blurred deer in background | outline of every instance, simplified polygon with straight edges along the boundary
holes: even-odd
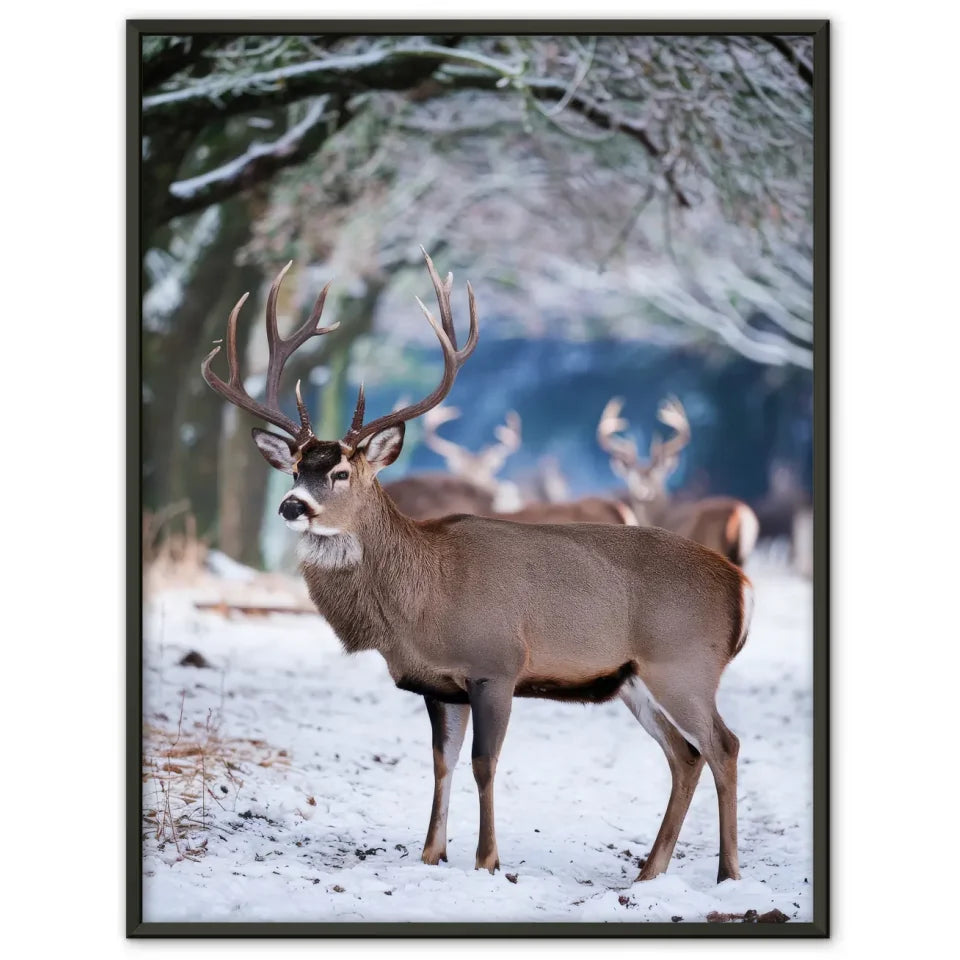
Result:
[[[647,461],[641,460],[636,443],[630,438],[621,435],[630,425],[621,415],[623,400],[615,397],[605,405],[597,429],[597,439],[602,449],[609,454],[612,470],[625,480],[631,504],[641,524],[665,528],[716,550],[737,565],[745,563],[756,542],[759,526],[755,513],[748,505],[734,498],[717,496],[686,502],[672,500],[666,488],[667,480],[677,468],[680,452],[690,441],[690,425],[684,409],[678,398],[668,398],[658,409],[658,419],[675,432],[669,440],[653,439]]]
[[[476,453],[439,436],[437,427],[461,416],[458,408],[441,406],[424,415],[425,443],[446,460],[451,474],[418,474],[387,484],[383,487],[402,512],[414,519],[425,520],[462,513],[529,523],[605,523],[639,525],[634,512],[625,504],[611,498],[587,497],[575,501],[521,504],[517,486],[496,480],[496,475],[509,455],[519,449],[521,438],[520,416],[511,410],[507,415],[505,424],[498,426],[495,432],[499,442]]]
[[[540,459],[534,481],[534,498],[537,502],[552,503],[562,503],[570,500],[570,487],[559,461],[555,456],[545,456]]]
[[[434,452],[443,458],[451,475],[462,478],[491,493],[493,500],[493,509],[498,512],[508,512],[521,506],[517,485],[496,479],[507,459],[520,448],[522,440],[520,416],[514,411],[508,411],[503,424],[497,426],[494,431],[498,443],[486,446],[476,453],[439,435],[438,428],[444,424],[460,417],[462,412],[455,407],[441,405],[423,416],[424,443]]]
[[[519,448],[521,441],[521,425],[519,416],[513,410],[507,414],[506,422],[494,429],[498,442],[476,453],[437,435],[437,428],[444,423],[460,417],[458,408],[441,406],[424,415],[424,442],[432,450],[445,459],[449,473],[427,473],[415,474],[384,485],[384,489],[403,513],[413,519],[424,520],[456,514],[490,515],[521,506],[519,492],[514,484],[497,480],[496,476],[509,456]]]
[[[514,697],[535,697],[586,703],[620,697],[666,753],[673,784],[661,826],[638,879],[650,879],[666,870],[704,763],[711,768],[718,793],[720,850],[718,880],[739,877],[737,845],[737,738],[722,721],[714,702],[721,674],[745,642],[752,612],[752,587],[741,571],[717,553],[660,529],[590,524],[544,525],[462,516],[418,523],[403,515],[379,485],[377,474],[396,460],[402,448],[406,423],[441,404],[477,343],[478,325],[474,291],[467,285],[471,329],[465,346],[458,348],[450,300],[452,274],[442,281],[424,252],[439,307],[440,323],[419,303],[441,346],[445,365],[439,386],[426,398],[366,423],[362,386],[349,429],[340,440],[318,440],[297,386],[298,423],[280,411],[277,390],[284,363],[301,344],[336,327],[319,327],[326,288],[305,324],[284,340],[277,331],[276,302],[285,267],[272,284],[266,307],[269,360],[264,403],[247,395],[239,369],[236,326],[245,295],[230,314],[226,340],[230,379],[223,381],[211,369],[218,345],[201,364],[205,380],[220,396],[283,430],[286,436],[254,428],[253,439],[269,464],[293,477],[293,485],[280,502],[279,514],[300,536],[298,552],[311,599],[349,652],[379,650],[397,687],[423,695],[433,730],[434,796],[423,861],[434,864],[447,858],[447,814],[451,782],[469,716],[473,721],[472,766],[481,804],[476,866],[494,872],[500,865],[494,825],[494,779]]]

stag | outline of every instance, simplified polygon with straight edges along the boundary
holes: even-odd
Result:
[[[680,452],[689,442],[691,435],[688,418],[679,400],[669,397],[658,409],[658,420],[673,430],[673,436],[665,442],[654,436],[647,461],[641,460],[635,440],[621,435],[630,425],[621,415],[623,400],[615,397],[605,405],[597,429],[597,439],[602,449],[609,454],[611,467],[626,483],[630,503],[641,525],[663,527],[717,551],[739,566],[745,563],[756,542],[759,526],[756,516],[748,505],[734,498],[717,496],[686,502],[672,501],[665,484],[678,465]]]
[[[362,386],[350,427],[339,441],[316,438],[297,384],[298,423],[280,411],[276,389],[284,362],[300,344],[333,328],[318,327],[325,290],[306,323],[285,340],[277,333],[276,302],[285,267],[272,285],[265,309],[269,354],[265,403],[250,398],[241,381],[236,344],[237,317],[245,297],[234,307],[227,326],[228,381],[221,380],[211,367],[219,346],[202,362],[203,378],[224,398],[281,429],[287,436],[255,428],[253,438],[269,465],[292,476],[294,483],[278,505],[281,517],[299,534],[298,555],[310,596],[347,651],[379,650],[397,687],[424,697],[433,732],[434,795],[423,860],[431,865],[447,859],[446,828],[451,779],[470,716],[473,721],[472,768],[479,795],[480,821],[475,867],[494,872],[500,865],[494,822],[494,778],[514,696],[589,703],[620,697],[665,752],[672,776],[672,788],[661,826],[638,879],[652,878],[666,869],[704,763],[710,767],[718,792],[720,849],[718,880],[739,876],[737,845],[737,739],[721,718],[714,701],[722,672],[744,644],[752,611],[752,587],[740,570],[715,552],[670,532],[653,528],[584,524],[544,525],[460,515],[418,523],[401,514],[376,478],[401,453],[405,423],[435,407],[449,394],[459,369],[475,349],[478,333],[476,298],[468,283],[469,333],[463,348],[458,347],[450,299],[452,274],[442,281],[424,250],[439,309],[440,321],[417,299],[438,340],[444,360],[441,382],[426,398],[365,423]]]

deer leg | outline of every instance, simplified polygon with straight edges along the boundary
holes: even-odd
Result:
[[[655,706],[686,741],[700,752],[713,773],[718,796],[720,844],[718,882],[740,877],[737,848],[737,762],[739,743],[737,738],[725,725],[717,712],[714,700],[716,683],[691,684],[688,679],[680,683],[666,672],[647,667],[642,680],[637,676],[630,684],[645,688],[646,696],[652,696]]]
[[[638,721],[663,749],[669,765],[672,781],[670,797],[657,835],[637,880],[648,880],[666,871],[671,858],[683,823],[704,765],[704,759],[697,748],[688,742],[657,706],[642,683],[628,682],[621,690],[621,697]]]
[[[739,740],[724,724],[718,712],[714,709],[712,721],[712,736],[704,751],[715,780],[719,807],[720,851],[717,882],[740,878],[737,842],[737,761],[739,749]]]
[[[506,731],[511,710],[514,685],[513,681],[480,679],[466,681],[473,721],[472,766],[479,793],[480,815],[479,837],[475,865],[476,869],[486,869],[492,873],[500,866],[495,832],[494,811],[494,780],[498,756]]]
[[[468,704],[447,704],[429,697],[424,697],[432,728],[432,736],[435,786],[430,820],[422,857],[423,862],[432,865],[438,864],[440,860],[447,861],[447,818],[453,771],[457,761],[465,734],[470,708]]]

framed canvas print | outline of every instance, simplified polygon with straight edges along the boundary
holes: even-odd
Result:
[[[825,936],[827,932],[827,395],[828,25],[821,21],[394,22],[138,21],[128,23],[129,398],[128,931],[131,936],[643,936]]]

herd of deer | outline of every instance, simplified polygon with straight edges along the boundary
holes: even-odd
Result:
[[[719,880],[739,877],[737,842],[737,738],[725,725],[714,704],[721,673],[745,643],[753,606],[753,588],[739,567],[756,540],[757,520],[745,504],[722,498],[672,505],[665,484],[690,433],[684,410],[675,399],[663,404],[658,417],[675,432],[670,441],[655,442],[645,463],[624,432],[620,401],[612,400],[603,412],[596,436],[627,485],[624,500],[589,498],[567,503],[539,503],[506,513],[497,473],[519,442],[519,420],[512,414],[498,431],[498,445],[474,455],[440,438],[436,428],[459,414],[441,405],[478,339],[477,307],[469,283],[469,336],[459,348],[451,307],[452,274],[442,280],[424,252],[439,308],[439,320],[417,299],[445,357],[442,381],[429,396],[364,424],[365,398],[361,387],[350,428],[340,440],[317,439],[297,383],[298,423],[282,412],[278,401],[280,377],[285,361],[307,340],[337,328],[318,326],[327,290],[323,289],[307,322],[286,339],[278,333],[276,307],[285,266],[271,286],[265,310],[269,357],[263,403],[245,392],[238,362],[236,328],[244,294],[229,316],[226,342],[230,378],[225,382],[211,370],[219,345],[203,360],[203,377],[222,397],[284,431],[286,436],[254,428],[253,438],[268,463],[294,478],[279,506],[280,515],[300,536],[297,555],[312,600],[349,652],[372,649],[380,651],[397,688],[423,695],[433,732],[434,796],[422,860],[430,865],[446,859],[446,822],[452,775],[471,716],[473,721],[472,766],[481,802],[476,867],[494,871],[500,866],[494,824],[494,776],[515,696],[589,703],[619,697],[665,752],[673,784],[661,825],[638,879],[650,879],[666,870],[704,764],[711,769],[719,798]],[[406,421],[427,417],[427,442],[448,461],[452,475],[411,478],[382,487],[376,478],[401,452]]]
[[[620,415],[623,401],[614,397],[604,408],[597,427],[597,441],[610,458],[611,469],[626,482],[622,498],[591,497],[521,504],[517,486],[496,479],[509,456],[521,446],[520,418],[513,410],[507,415],[506,422],[496,428],[497,442],[475,453],[440,436],[437,427],[461,415],[457,408],[438,406],[424,414],[424,443],[446,461],[447,473],[416,474],[384,485],[385,491],[405,515],[418,521],[462,513],[529,523],[597,523],[662,527],[706,545],[742,567],[754,547],[759,530],[757,517],[748,505],[731,497],[711,497],[694,501],[672,501],[667,491],[667,481],[678,465],[678,454],[690,440],[690,426],[683,407],[677,399],[666,400],[657,412],[660,421],[675,431],[666,443],[654,438],[647,460],[641,459],[635,441],[621,435],[630,425]]]

